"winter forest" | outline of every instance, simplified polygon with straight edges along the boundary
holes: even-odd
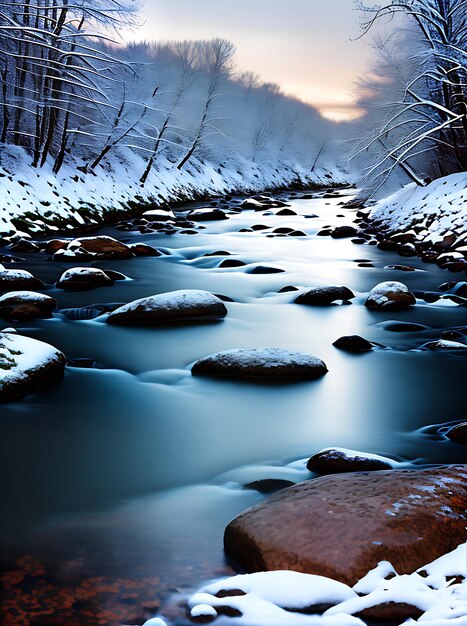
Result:
[[[264,82],[257,73],[234,71],[235,45],[220,38],[208,41],[168,41],[118,45],[118,30],[137,25],[138,9],[136,0],[81,1],[75,4],[39,0],[1,3],[1,57],[2,95],[1,142],[25,147],[35,168],[50,161],[56,174],[66,162],[78,161],[84,171],[95,170],[104,158],[120,148],[129,148],[141,156],[146,164],[140,179],[141,186],[162,154],[180,170],[195,156],[211,160],[217,168],[225,168],[227,160],[274,164],[278,168],[298,160],[311,172],[328,144],[340,134],[311,107],[283,93],[279,85]],[[466,169],[466,57],[467,17],[463,1],[401,1],[373,6],[360,4],[362,36],[375,30],[383,19],[398,22],[392,33],[376,33],[372,41],[377,51],[374,65],[363,86],[361,104],[365,109],[364,136],[354,147],[354,157],[369,163],[364,176],[372,190],[386,181],[394,170],[402,170],[407,177],[423,186],[423,181]]]
[[[0,622],[6,626],[313,626],[467,626],[467,430],[465,378],[467,330],[467,0],[0,0],[0,496]]]

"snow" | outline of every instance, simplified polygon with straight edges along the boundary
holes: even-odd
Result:
[[[308,574],[303,574],[291,571],[268,572],[258,573],[234,576],[225,581],[219,581],[205,587],[200,591],[213,595],[222,590],[239,589],[247,593],[255,593],[265,600],[290,609],[300,609],[319,604],[333,604],[354,598],[356,594],[351,588],[344,584],[324,577]]]
[[[277,170],[273,164],[265,163],[259,164],[240,156],[230,159],[221,169],[212,162],[195,157],[180,171],[165,155],[160,154],[143,188],[138,182],[146,166],[146,159],[129,148],[119,148],[90,175],[77,170],[84,163],[79,159],[70,157],[57,175],[52,172],[52,163],[47,163],[40,169],[31,166],[31,158],[21,146],[3,146],[0,158],[0,187],[2,198],[0,210],[1,230],[4,234],[25,229],[24,223],[13,225],[12,220],[23,217],[30,231],[58,230],[56,223],[63,229],[65,220],[67,229],[100,223],[104,211],[122,216],[130,210],[130,203],[158,205],[209,196],[218,196],[229,192],[249,193],[260,189],[281,188],[293,185],[298,180],[311,185],[328,185],[348,182],[349,177],[333,156],[323,158],[311,174],[306,162],[302,165],[295,163]]]
[[[387,198],[379,201],[371,210],[370,219],[381,221],[383,229],[387,229],[391,232],[405,232],[415,226],[420,227],[424,230],[418,234],[418,241],[437,243],[450,233],[457,232],[459,245],[463,240],[465,246],[465,235],[467,231],[467,172],[462,172],[437,179],[425,187],[420,187],[413,183],[409,184]]]
[[[339,582],[320,576],[288,571],[274,571],[240,575],[216,581],[205,586],[187,601],[193,615],[207,615],[206,608],[230,607],[242,612],[240,617],[217,617],[216,624],[226,624],[252,626],[327,626],[363,625],[362,621],[353,615],[367,608],[390,602],[409,604],[424,612],[418,620],[403,621],[403,625],[419,623],[428,626],[456,625],[467,626],[467,542],[409,575],[398,575],[389,561],[382,561],[351,588]],[[317,604],[333,604],[323,615],[311,615],[286,611],[284,607],[291,609],[303,609]],[[214,594],[230,590],[241,590],[245,595],[219,598]],[[461,583],[455,581],[456,577],[465,577]]]
[[[217,617],[217,612],[211,605],[207,604],[199,604],[192,609],[190,613],[192,617],[208,616],[213,617]]]

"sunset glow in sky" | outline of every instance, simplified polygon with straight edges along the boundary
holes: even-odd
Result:
[[[127,37],[135,39],[206,39],[223,36],[237,45],[236,65],[239,70],[250,70],[260,73],[264,80],[279,83],[283,90],[317,106],[323,114],[334,119],[347,119],[359,115],[355,104],[354,86],[358,76],[365,72],[365,68],[371,54],[371,48],[361,41],[354,41],[359,32],[358,15],[351,0],[146,0],[143,10],[143,21],[142,27]]]

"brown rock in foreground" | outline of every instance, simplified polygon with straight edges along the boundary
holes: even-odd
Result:
[[[467,520],[467,464],[424,470],[392,470],[368,473],[352,473],[327,476],[304,482],[279,492],[264,503],[241,514],[227,526],[224,537],[225,550],[248,572],[287,569],[326,576],[351,585],[355,583],[382,560],[388,560],[400,574],[409,573],[450,551],[465,540],[465,528]]]

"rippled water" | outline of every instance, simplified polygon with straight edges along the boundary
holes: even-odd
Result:
[[[139,297],[181,288],[198,288],[232,297],[226,320],[216,323],[154,328],[111,327],[100,320],[68,321],[58,312],[53,319],[18,325],[21,332],[48,342],[63,350],[69,359],[90,358],[100,365],[93,369],[68,368],[63,384],[0,408],[4,553],[10,565],[22,553],[46,563],[56,586],[76,589],[82,579],[138,579],[138,600],[121,605],[120,623],[138,624],[156,610],[158,601],[174,588],[197,585],[202,580],[227,572],[222,549],[222,532],[227,521],[264,496],[232,485],[270,476],[297,479],[281,465],[309,456],[325,446],[340,446],[380,453],[425,463],[465,462],[466,448],[417,431],[424,426],[462,419],[465,406],[465,359],[455,354],[410,350],[439,335],[442,330],[465,324],[465,308],[451,304],[418,302],[409,312],[371,312],[363,306],[367,292],[381,280],[399,279],[413,289],[435,290],[441,283],[458,277],[415,259],[404,260],[393,253],[315,235],[325,224],[349,224],[354,213],[339,206],[342,199],[319,199],[289,201],[298,216],[278,217],[248,211],[221,222],[209,222],[196,236],[128,233],[107,228],[100,231],[130,242],[142,241],[170,253],[164,256],[93,264],[125,273],[130,279],[105,288],[75,294],[49,289],[62,308],[109,302],[127,302]],[[330,372],[321,380],[306,383],[269,385],[191,378],[189,364],[201,357],[223,349],[273,346],[309,352],[325,360]],[[351,306],[309,307],[293,304],[294,293],[276,293],[285,285],[312,286],[320,283],[345,284],[357,295]],[[123,597],[117,586],[106,601],[100,592],[92,596],[104,622],[92,621],[79,604],[62,614],[60,624],[119,623],[109,616]],[[358,334],[389,348],[358,356],[336,350],[331,343],[344,334]],[[50,284],[71,264],[53,263],[41,255],[31,254],[22,266]],[[307,233],[307,238],[267,238],[271,230],[239,233],[238,229],[256,224],[294,227]],[[202,256],[216,250],[226,250],[251,266],[219,270],[221,258]],[[397,320],[425,324],[429,330],[415,333],[389,332],[387,322]],[[284,273],[251,276],[247,271],[257,263],[282,268]],[[418,271],[405,273],[385,268],[388,264],[411,264]],[[360,268],[356,260],[369,260],[375,268]],[[53,624],[50,616],[29,623]]]

